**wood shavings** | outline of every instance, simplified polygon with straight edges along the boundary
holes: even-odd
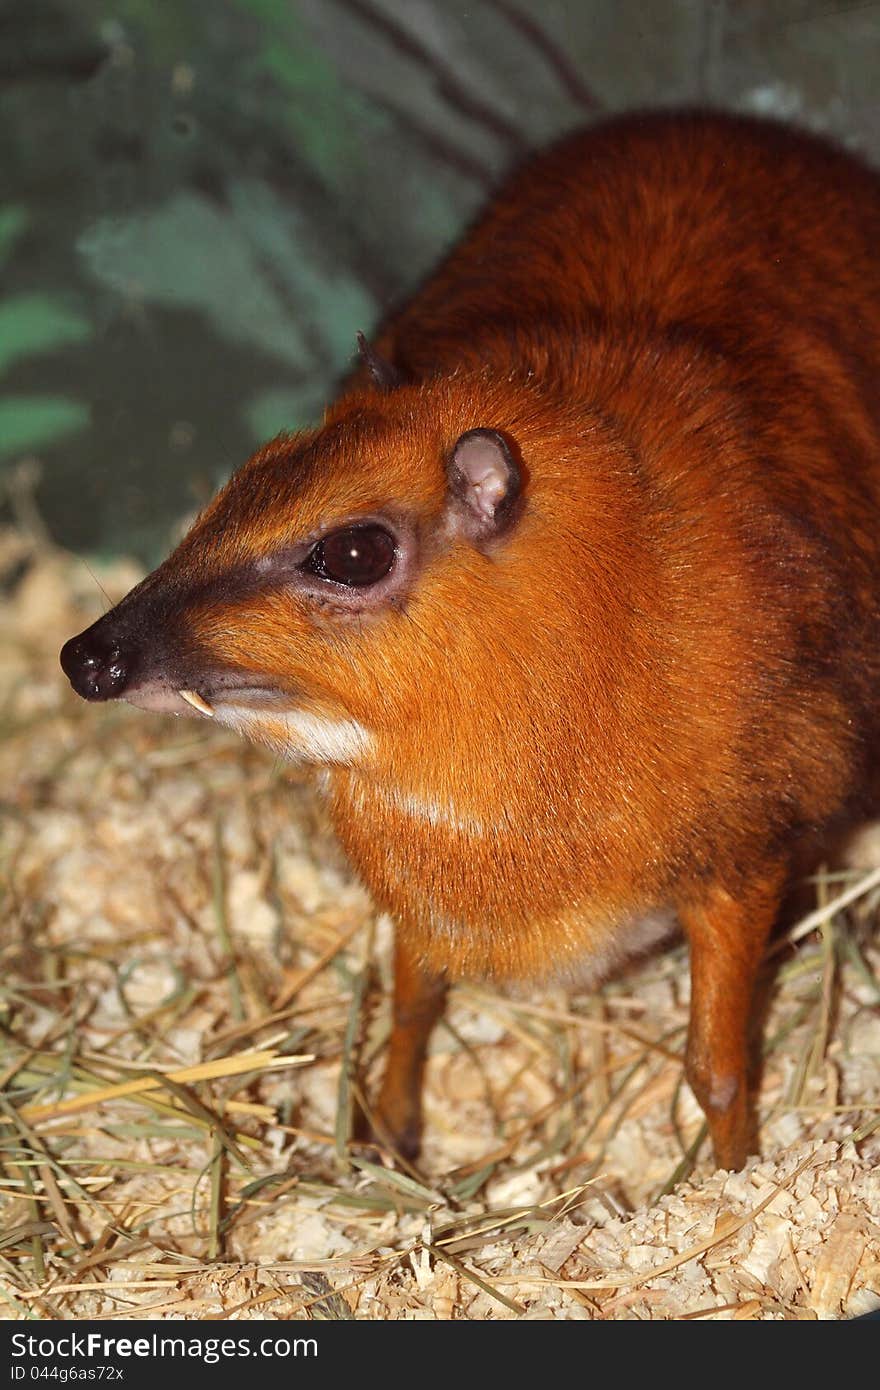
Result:
[[[830,1228],[817,1256],[812,1282],[810,1304],[819,1318],[835,1318],[846,1307],[851,1287],[862,1263],[870,1236],[862,1214],[840,1212],[830,1224]],[[874,1251],[876,1254],[880,1229],[874,1228]]]

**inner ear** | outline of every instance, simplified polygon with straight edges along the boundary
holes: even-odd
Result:
[[[447,470],[451,498],[465,524],[465,528],[472,540],[485,540],[500,532],[510,521],[513,509],[521,494],[522,472],[511,443],[498,430],[477,428],[461,434],[452,451]]]

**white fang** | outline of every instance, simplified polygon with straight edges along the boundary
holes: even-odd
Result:
[[[185,701],[201,713],[209,717],[214,717],[214,710],[202,696],[195,691],[181,689],[177,692],[181,697]]]

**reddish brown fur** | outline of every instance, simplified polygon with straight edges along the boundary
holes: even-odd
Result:
[[[176,659],[198,689],[198,661],[260,672],[307,709],[359,722],[373,737],[369,750],[330,770],[329,805],[340,840],[398,932],[397,1022],[376,1128],[411,1153],[417,1144],[423,1051],[448,977],[575,978],[592,960],[598,972],[628,954],[632,925],[645,916],[677,915],[691,941],[693,993],[687,1073],[707,1114],[719,1163],[740,1166],[751,1142],[746,1093],[746,1034],[762,950],[798,855],[862,813],[873,798],[877,741],[880,440],[880,180],[841,152],[775,125],[688,114],[627,118],[567,140],[515,178],[422,292],[386,327],[376,347],[404,373],[406,384],[383,392],[361,370],[312,436],[275,441],[244,466],[139,598],[174,613]],[[418,559],[401,601],[361,617],[240,582],[255,560],[355,516],[404,514],[418,539]],[[445,463],[463,431],[500,430],[516,450],[526,478],[518,513],[488,546],[476,546],[450,532]]]

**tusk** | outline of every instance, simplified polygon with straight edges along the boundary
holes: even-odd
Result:
[[[185,690],[178,690],[180,697],[197,710],[209,717],[214,717],[214,712],[211,706],[195,691]]]

